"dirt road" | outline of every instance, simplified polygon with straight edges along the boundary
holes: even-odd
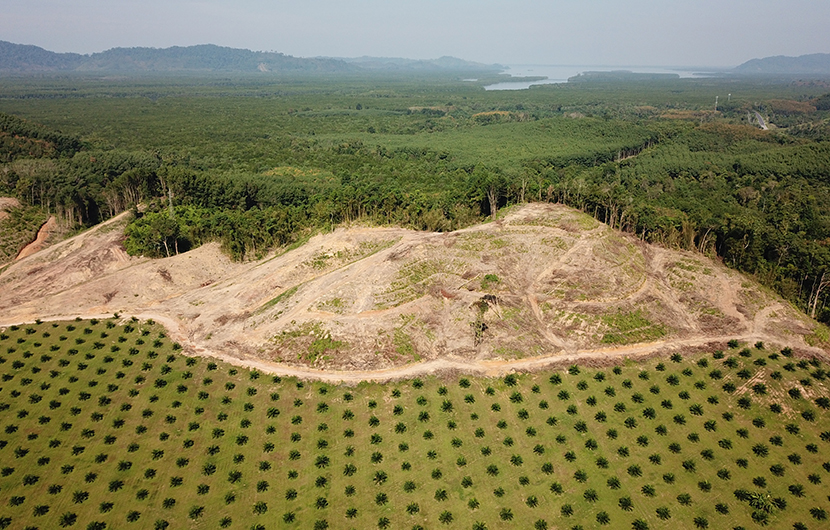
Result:
[[[786,345],[777,344],[778,338],[764,335],[714,336],[652,342],[619,347],[612,347],[541,356],[512,360],[468,360],[448,356],[443,358],[384,369],[347,371],[322,370],[282,363],[276,363],[248,356],[238,357],[211,350],[191,343],[176,321],[163,315],[144,313],[132,315],[142,320],[153,320],[166,328],[169,337],[183,346],[183,353],[187,355],[215,359],[242,368],[257,370],[266,374],[335,383],[356,384],[365,381],[383,382],[451,372],[490,377],[498,377],[513,372],[528,372],[589,362],[607,364],[626,359],[642,359],[661,354],[668,356],[671,352],[694,348],[715,347],[725,349],[728,341],[734,339],[744,343],[764,342],[768,347],[782,347]],[[80,318],[85,320],[111,318],[106,314],[68,315],[50,318],[42,321],[68,321]],[[798,353],[830,360],[824,350],[808,347],[799,349]],[[0,323],[0,329],[14,325],[23,326],[34,322],[17,322],[13,323]]]

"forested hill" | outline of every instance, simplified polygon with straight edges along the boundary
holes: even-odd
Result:
[[[33,45],[16,44],[0,40],[0,71],[21,71],[31,72],[54,71],[66,71],[75,69],[83,62],[84,56],[72,53],[55,53]]]
[[[92,55],[77,69],[87,71],[101,70],[106,71],[149,71],[154,72],[177,71],[268,72],[296,71],[309,72],[317,71],[328,72],[340,72],[356,70],[340,60],[313,58],[300,58],[273,52],[257,52],[208,44],[184,47],[173,47],[161,49],[151,48],[116,48]]]
[[[733,73],[755,75],[798,75],[802,74],[819,75],[830,75],[830,53],[817,53],[797,57],[779,56],[768,57],[760,59],[753,59],[740,65],[733,70]]]
[[[494,72],[504,70],[500,65],[487,65],[450,57],[428,60],[365,57],[354,59],[329,58],[325,57],[301,58],[274,52],[253,51],[219,46],[210,44],[182,47],[176,46],[162,49],[142,47],[128,48],[114,48],[103,52],[86,55],[71,53],[55,53],[33,45],[24,45],[0,41],[0,71],[25,73],[46,72],[107,72],[130,73],[153,72],[199,72],[247,73],[270,72],[311,73],[315,72],[332,73],[375,71],[478,71]]]
[[[133,48],[114,48],[103,52],[87,55],[54,53],[35,46],[29,46],[0,41],[0,70],[24,72],[42,71],[123,72],[208,72],[212,71],[223,72],[345,72],[356,71],[356,67],[339,60],[322,58],[299,58],[272,52],[261,52],[217,46],[212,44],[183,47],[176,46],[162,49],[141,47]]]

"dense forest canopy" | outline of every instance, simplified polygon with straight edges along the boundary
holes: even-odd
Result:
[[[126,79],[79,77],[7,78],[0,81],[0,192],[54,213],[67,224],[86,227],[138,205],[124,244],[131,253],[162,257],[216,239],[234,259],[248,259],[304,238],[309,232],[356,220],[444,232],[494,216],[500,208],[525,201],[558,201],[583,209],[605,222],[656,243],[716,255],[731,266],[751,274],[820,320],[830,320],[827,304],[830,261],[830,144],[828,140],[830,88],[822,81],[723,78],[713,79],[585,80],[579,83],[537,86],[525,91],[484,91],[481,82],[462,81],[453,75],[388,74],[257,78],[173,77]],[[761,130],[756,112],[772,127]]]

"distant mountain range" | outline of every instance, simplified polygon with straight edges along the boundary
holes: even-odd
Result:
[[[142,47],[130,48],[114,48],[103,52],[86,55],[71,53],[55,53],[33,45],[24,45],[0,41],[0,71],[22,73],[65,72],[137,73],[146,72],[215,72],[240,73],[273,72],[277,73],[318,72],[335,73],[374,70],[415,71],[500,71],[505,68],[498,65],[486,65],[450,57],[431,60],[418,60],[367,57],[348,59],[318,57],[314,58],[300,58],[273,52],[261,52],[217,46],[212,44],[158,49]]]
[[[0,41],[0,72],[31,73],[63,72],[104,73],[197,73],[201,72],[234,73],[298,73],[303,72],[340,73],[376,71],[413,72],[502,72],[508,68],[497,64],[484,64],[446,56],[436,59],[426,60],[380,57],[339,58],[328,57],[301,58],[274,52],[252,51],[208,44],[182,47],[156,48],[141,47],[127,48],[113,48],[103,52],[84,55],[75,53],[56,53],[37,46]],[[830,76],[830,54],[818,53],[796,57],[777,56],[750,60],[733,69],[731,73],[743,75],[813,75]]]
[[[824,53],[817,53],[795,57],[776,56],[759,59],[753,59],[742,64],[734,69],[734,73],[749,75],[830,75],[830,54]]]

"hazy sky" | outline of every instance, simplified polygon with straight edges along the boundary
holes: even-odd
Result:
[[[449,55],[487,63],[524,64],[698,66],[734,66],[755,57],[830,52],[830,1],[821,0],[365,0],[2,0],[0,15],[0,40],[37,45],[52,51],[90,53],[114,47],[190,45],[208,43],[256,50],[277,51],[296,56],[390,56],[423,59]]]

